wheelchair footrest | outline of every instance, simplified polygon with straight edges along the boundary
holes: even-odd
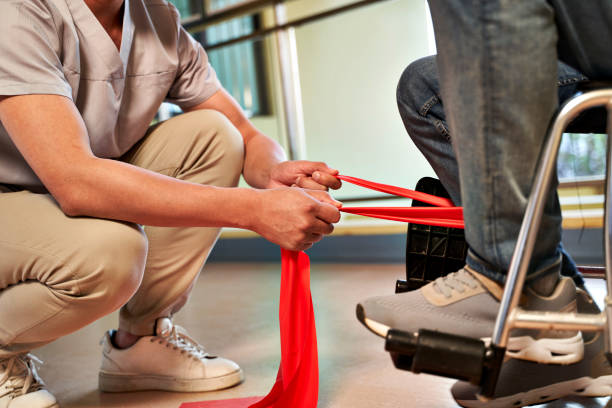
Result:
[[[391,329],[387,334],[385,348],[390,354],[395,366],[400,369],[411,371],[415,373],[426,373],[468,381],[483,388],[481,394],[486,397],[493,394],[505,352],[505,349],[488,346],[481,340],[439,332],[421,329],[418,333],[410,333],[395,329]]]
[[[420,288],[425,284],[422,280],[411,278],[407,280],[397,280],[396,282],[395,293],[402,293],[415,290]]]
[[[409,285],[407,281],[405,280],[397,280],[396,282],[395,291],[396,295],[398,293],[402,293],[407,292],[411,290]]]

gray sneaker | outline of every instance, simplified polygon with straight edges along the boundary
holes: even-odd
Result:
[[[494,398],[485,402],[477,398],[478,387],[459,380],[452,387],[451,392],[457,403],[464,407],[477,408],[512,408],[538,404],[564,397],[603,397],[612,395],[612,368],[604,354],[604,346],[603,335],[596,333],[584,333],[584,358],[579,362],[567,365],[547,365],[513,359],[505,361],[500,374]],[[599,313],[599,310],[588,293],[578,288],[577,298],[578,302],[578,313]]]
[[[393,295],[370,298],[357,305],[357,317],[369,330],[384,338],[390,328],[398,329],[409,332],[416,332],[420,329],[426,329],[486,340],[491,337],[503,289],[499,284],[471,270],[467,266],[457,272],[439,278],[418,290]],[[514,330],[510,339],[507,350],[508,356],[542,363],[569,364],[579,361],[583,354],[583,341],[580,333],[572,332],[539,332]],[[526,309],[549,311],[560,311],[571,312],[576,311],[576,287],[571,278],[561,278],[552,294],[545,298],[526,288],[521,306]]]
[[[235,362],[210,354],[181,327],[173,324],[169,318],[157,319],[155,335],[141,337],[131,348],[119,349],[113,345],[111,332],[107,332],[103,339],[103,355],[101,368],[99,374],[99,387],[102,392],[120,392],[146,390],[157,390],[189,392],[211,391],[231,387],[243,381],[243,371]]]
[[[6,358],[0,360],[0,408],[58,408],[59,406],[54,396],[44,388],[44,384],[37,373],[35,363],[42,363],[36,357],[30,354],[22,354]]]

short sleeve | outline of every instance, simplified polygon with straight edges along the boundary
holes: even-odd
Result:
[[[221,85],[214,70],[210,64],[206,53],[201,44],[196,41],[192,37],[180,24],[180,17],[174,6],[169,6],[175,15],[178,33],[177,42],[178,60],[179,58],[177,75],[168,93],[167,101],[178,105],[182,108],[188,108],[203,102],[209,98],[221,88]]]
[[[64,75],[59,55],[61,49],[58,31],[52,12],[46,2],[34,0],[30,1],[0,1],[0,95],[6,96],[13,95],[36,94],[55,94],[72,98],[72,90]]]

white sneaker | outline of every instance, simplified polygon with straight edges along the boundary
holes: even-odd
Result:
[[[53,395],[44,388],[44,384],[38,375],[35,366],[35,362],[42,364],[42,362],[34,356],[30,354],[21,354],[4,359],[0,359],[0,408],[59,408],[57,401]]]
[[[159,318],[156,323],[156,335],[141,337],[131,348],[119,349],[112,344],[112,332],[107,332],[103,339],[103,355],[101,369],[99,373],[99,387],[102,392],[118,392],[148,390],[157,390],[187,392],[212,391],[230,387],[243,381],[243,373],[240,367],[232,361],[209,354],[179,326],[174,326],[169,318]]]

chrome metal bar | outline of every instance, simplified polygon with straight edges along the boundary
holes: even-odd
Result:
[[[287,135],[287,148],[290,161],[304,159],[306,155],[304,122],[300,81],[298,63],[297,49],[294,28],[288,28],[276,32],[278,60],[281,77],[281,87],[283,95],[284,118]],[[279,3],[275,5],[275,14],[276,24],[286,24],[286,12],[284,3]]]
[[[556,170],[556,160],[563,132],[567,126],[577,115],[580,111],[596,106],[606,105],[612,97],[612,89],[593,91],[574,97],[561,107],[549,130],[547,140],[541,155],[538,169],[526,209],[513,255],[510,264],[504,292],[497,317],[491,342],[498,347],[506,347],[509,335],[513,322],[510,318],[512,312],[518,305],[540,224],[546,196],[552,176]]]
[[[606,173],[605,205],[604,226],[604,249],[607,285],[607,291],[605,311],[610,322],[612,322],[612,235],[612,200],[610,196],[612,193],[612,96],[606,106],[608,112],[607,125],[607,150]],[[612,337],[609,324],[605,331],[606,352],[612,351]]]
[[[606,314],[607,319],[608,323],[604,330],[605,350],[608,354],[612,352],[612,340],[611,329],[610,325],[612,322],[612,298],[610,298],[610,295],[607,295],[605,299],[604,313]]]
[[[277,24],[272,27],[258,30],[252,33],[221,42],[205,45],[206,50],[211,50],[224,47],[249,40],[261,39],[267,35],[292,27],[298,27],[307,24],[319,21],[326,18],[335,16],[355,9],[389,0],[363,0],[359,1],[311,15],[293,20],[284,24]],[[202,31],[211,24],[200,22],[196,24],[187,24],[186,27],[192,32]]]
[[[597,314],[585,314],[552,312],[547,312],[527,311],[517,308],[513,314],[513,327],[519,328],[545,330],[592,331],[602,331],[606,325],[607,320],[605,313]]]
[[[577,266],[578,271],[583,275],[583,277],[587,278],[606,279],[606,268],[602,266]]]
[[[188,21],[184,23],[185,28],[189,30],[201,31],[207,27],[216,24],[235,18],[248,15],[251,15],[275,4],[283,2],[288,0],[246,0],[239,3],[230,5],[210,12],[204,9],[204,15],[194,21]]]

